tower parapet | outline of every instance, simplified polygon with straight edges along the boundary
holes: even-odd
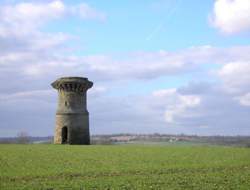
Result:
[[[93,86],[93,82],[89,81],[88,78],[78,77],[61,77],[51,84],[53,88],[58,89],[58,103],[56,115],[56,126],[54,140],[54,144],[90,144],[89,129],[89,114],[87,110],[87,90]]]

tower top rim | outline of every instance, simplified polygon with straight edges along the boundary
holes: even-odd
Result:
[[[51,84],[53,88],[57,89],[59,88],[61,84],[70,83],[74,83],[87,84],[87,88],[91,88],[93,86],[93,82],[88,80],[88,78],[84,77],[79,77],[73,76],[71,77],[63,77],[59,78]]]
[[[56,80],[84,80],[85,81],[89,79],[85,77],[71,76],[67,76],[69,77],[61,77]]]

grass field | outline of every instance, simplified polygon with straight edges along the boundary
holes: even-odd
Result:
[[[229,190],[250,189],[250,149],[244,148],[197,146],[186,146],[134,145],[80,146],[46,145],[0,145],[0,190],[8,189],[12,190],[19,189],[97,189],[157,189],[195,189],[199,190],[206,189],[222,189]]]

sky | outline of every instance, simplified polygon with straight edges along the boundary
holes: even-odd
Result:
[[[104,1],[92,0],[64,0],[41,0],[30,1],[0,0],[0,79],[2,83],[0,87],[0,137],[12,137],[21,132],[25,132],[32,136],[48,136],[54,134],[55,122],[55,115],[57,104],[57,92],[49,85],[58,78],[65,76],[76,76],[85,77],[94,82],[94,86],[88,92],[88,108],[90,115],[90,134],[140,133],[144,134],[155,133],[178,134],[213,135],[250,135],[250,0],[205,0],[201,2],[197,0],[140,0],[136,1],[128,0],[123,1],[109,0]]]

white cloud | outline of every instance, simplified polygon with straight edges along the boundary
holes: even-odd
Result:
[[[164,51],[164,50],[153,52],[141,52],[125,54],[113,55],[102,55],[88,56],[79,58],[78,62],[80,63],[78,69],[84,66],[84,70],[89,74],[94,73],[98,73],[98,77],[102,77],[102,79],[119,79],[123,80],[144,79],[152,79],[163,76],[169,76],[179,74],[196,72],[203,69],[201,68],[205,65],[225,64],[230,61],[243,60],[250,60],[250,56],[247,51],[250,51],[250,47],[246,46],[239,47],[225,48],[219,48],[208,46],[200,46],[196,47],[192,47],[181,51],[173,52]]]
[[[153,95],[153,96],[157,97],[164,98],[167,96],[171,96],[176,94],[176,89],[174,88],[170,88],[172,89],[166,89],[158,90],[152,93]]]
[[[106,19],[106,15],[105,14],[101,12],[96,10],[88,5],[89,4],[83,3],[82,3],[77,6],[75,6],[71,7],[71,13],[77,15],[81,16],[80,17],[80,18],[85,19],[96,19],[102,21],[104,21]]]
[[[113,97],[108,98],[101,96],[97,99],[90,98],[89,108],[93,118],[95,132],[102,131],[105,129],[111,133],[115,131],[120,132],[133,132],[146,133],[150,131],[157,131],[171,133],[206,134],[214,134],[216,135],[221,134],[225,135],[240,134],[249,134],[249,106],[243,106],[236,102],[234,96],[223,91],[223,87],[217,84],[190,83],[185,90],[170,88],[155,91],[150,94],[137,96]],[[200,88],[205,88],[206,91],[200,92]]]
[[[154,98],[159,99],[162,105],[165,106],[165,120],[168,122],[173,123],[177,122],[175,120],[176,117],[187,117],[194,117],[194,115],[189,113],[188,110],[196,107],[201,103],[201,99],[199,96],[195,95],[183,95],[178,93],[176,89],[163,89],[165,90],[161,90],[153,92],[153,94]]]
[[[16,76],[16,78],[21,78],[21,80],[28,79],[31,81],[34,77],[43,81],[48,83],[58,77],[68,75],[74,75],[87,76],[95,81],[102,81],[107,82],[121,80],[136,80],[134,79],[150,80],[165,76],[172,76],[186,74],[196,74],[200,72],[204,72],[203,67],[206,68],[208,66],[213,69],[214,65],[221,65],[222,69],[219,73],[219,75],[225,84],[235,83],[234,88],[241,88],[241,86],[237,87],[236,81],[241,80],[247,85],[248,80],[247,67],[250,57],[250,47],[246,46],[227,48],[203,47],[194,47],[176,52],[170,52],[166,51],[134,53],[115,55],[72,56],[68,56],[58,53],[60,48],[52,48],[56,45],[49,47],[44,51],[33,50],[27,51],[8,52],[2,55],[0,54],[0,72],[2,73],[0,77],[3,80],[8,80],[9,76]],[[235,61],[232,63],[244,63],[244,69],[241,71],[236,69],[232,74],[228,74],[228,69],[222,65],[228,65],[230,61]],[[9,88],[15,89],[19,89],[20,85],[18,81],[16,81],[17,86],[13,86],[9,85]],[[234,73],[242,77],[231,77]],[[0,90],[7,87],[1,86]]]
[[[241,93],[248,92],[250,89],[250,74],[249,76],[250,70],[250,61],[242,61],[244,62],[239,61],[237,62],[233,62],[225,64],[218,72],[218,73],[222,80],[227,91],[233,93]]]
[[[223,32],[229,34],[233,34],[245,31],[249,31],[250,29],[250,1],[248,0],[216,0],[214,5],[213,16],[211,17],[211,21],[213,25],[217,28],[218,28]]]
[[[77,4],[73,6],[67,5],[60,0],[56,0],[52,1],[38,1],[24,2],[13,4],[9,4],[0,6],[0,47],[3,52],[24,51],[36,51],[34,50],[43,51],[49,48],[57,48],[70,38],[71,40],[73,36],[62,33],[49,33],[41,32],[41,28],[48,22],[53,20],[62,19],[68,17],[76,17],[80,18],[84,20],[90,19],[99,20],[105,20],[105,14],[96,10],[85,3]]]
[[[73,6],[68,5],[64,4],[62,0],[54,0],[47,2],[26,2],[8,5],[2,6],[0,8],[0,19],[2,24],[9,25],[16,27],[23,26],[18,29],[25,29],[25,30],[34,28],[39,26],[48,20],[57,19],[67,16],[77,16],[83,19],[101,19],[101,20],[105,19],[105,14],[96,10],[85,3],[77,4]],[[4,31],[2,27],[1,30],[0,31]]]
[[[107,91],[106,88],[97,84],[96,89],[89,89],[88,108],[90,113],[91,133],[116,133],[123,132],[146,133],[158,132],[171,133],[205,134],[222,134],[226,135],[239,134],[249,134],[249,106],[242,106],[237,103],[232,95],[223,92],[219,86],[216,87],[217,90],[213,90],[205,84],[207,91],[197,94],[200,90],[202,83],[198,85],[192,84],[186,88],[192,89],[183,91],[179,89],[162,89],[151,93],[153,94],[126,96],[106,96]],[[8,129],[10,125],[16,130],[13,134],[17,133],[19,129],[15,123],[19,125],[25,126],[24,129],[31,132],[31,135],[47,135],[49,130],[53,135],[54,123],[54,116],[56,108],[56,101],[57,92],[52,89],[48,90],[41,90],[25,91],[0,95],[0,111],[2,119],[2,129]],[[45,130],[43,132],[31,129],[36,122],[36,128]],[[15,122],[10,119],[13,113],[18,113],[15,118]],[[246,98],[249,103],[249,94]],[[209,85],[214,86],[214,84]]]
[[[44,97],[51,96],[53,93],[53,89],[49,89],[51,90],[40,90],[26,91],[14,93],[8,94],[10,93],[4,94],[0,94],[0,101],[4,101],[5,104],[6,102],[7,101],[14,101],[26,99],[41,99],[39,98]]]
[[[94,98],[92,97],[98,97],[106,93],[107,92],[107,88],[104,86],[97,85],[99,86],[94,85],[88,93],[90,96],[90,97]]]
[[[250,93],[248,93],[244,95],[236,98],[238,101],[239,99],[240,104],[244,106],[250,106]]]
[[[17,36],[21,36],[33,30],[38,27],[45,22],[52,19],[56,19],[62,17],[65,13],[66,8],[62,1],[51,1],[53,2],[43,3],[33,3],[35,2],[20,3],[12,5],[1,6],[0,9],[0,19],[1,23],[0,28],[0,34],[1,36],[5,36],[10,35],[7,33],[11,32],[11,34],[15,34]]]

